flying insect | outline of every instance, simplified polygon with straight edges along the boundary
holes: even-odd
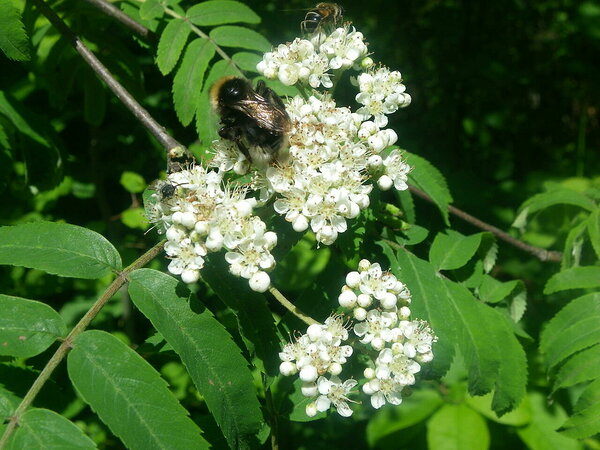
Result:
[[[326,26],[330,25],[334,27],[343,20],[344,10],[342,6],[335,3],[319,3],[307,13],[304,19],[301,23],[301,30],[303,34],[308,35],[319,31]]]

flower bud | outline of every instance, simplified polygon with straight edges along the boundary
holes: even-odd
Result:
[[[300,379],[305,382],[314,382],[318,377],[317,368],[311,365],[305,365],[301,370],[299,376]]]
[[[262,271],[258,271],[250,278],[249,283],[250,288],[255,291],[260,293],[265,292],[269,288],[270,284],[270,277],[266,272]]]

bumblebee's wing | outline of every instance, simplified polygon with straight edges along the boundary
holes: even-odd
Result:
[[[277,96],[277,101],[265,98],[257,94],[250,99],[241,100],[231,107],[237,109],[249,117],[256,121],[259,127],[275,133],[286,133],[289,129],[289,119],[282,101]]]

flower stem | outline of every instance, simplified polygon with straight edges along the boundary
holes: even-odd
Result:
[[[320,323],[309,316],[305,314],[295,306],[277,289],[271,285],[269,288],[269,292],[273,295],[278,302],[294,315],[308,325],[317,324]]]
[[[33,401],[54,370],[63,359],[72,347],[74,339],[85,330],[100,311],[113,296],[127,281],[127,277],[129,273],[145,265],[161,252],[166,241],[162,240],[136,260],[121,272],[75,326],[63,341],[38,376],[11,417],[3,434],[0,440],[0,450],[6,446],[10,437],[18,425],[22,416]]]

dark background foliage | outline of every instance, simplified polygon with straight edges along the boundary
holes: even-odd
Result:
[[[453,0],[425,1],[345,1],[346,16],[367,36],[374,59],[402,72],[413,101],[410,107],[394,115],[390,124],[398,133],[400,146],[433,162],[447,178],[457,206],[503,229],[509,229],[520,203],[553,181],[571,178],[573,183],[598,176],[600,140],[600,8],[596,3],[560,0],[485,2]],[[128,263],[157,240],[154,233],[145,234],[128,212],[140,206],[141,194],[127,188],[126,170],[140,175],[149,183],[166,169],[163,150],[99,81],[63,39],[58,44],[45,47],[26,64],[10,61],[0,54],[0,89],[19,113],[29,119],[42,139],[35,141],[9,126],[0,115],[11,149],[0,152],[0,224],[6,225],[41,219],[79,224],[103,233],[119,250]],[[154,50],[84,1],[53,2],[53,7],[89,45],[121,82],[177,140],[191,146],[198,139],[194,126],[182,127],[173,111],[169,77],[163,77],[153,63]],[[97,282],[54,278],[35,270],[1,267],[0,292],[43,300],[58,309],[68,306],[73,324],[98,293]],[[529,289],[528,331],[535,336],[541,323],[559,309],[564,299],[558,297],[542,307],[541,288],[554,269],[502,244],[495,276],[524,279]],[[292,40],[299,33],[299,22],[311,5],[301,1],[251,1],[245,2],[264,19],[256,29],[274,43]],[[336,418],[312,427],[296,426],[283,436],[302,432],[304,438],[288,443],[296,448],[303,439],[310,439],[313,448],[329,447],[320,435],[342,447],[345,438],[353,448],[365,422],[349,423]],[[98,318],[96,324],[123,331],[131,341],[141,343],[147,336],[148,322],[132,316],[126,298]],[[548,215],[546,224],[527,237],[535,245],[560,247],[570,225]],[[420,221],[434,230],[445,228],[435,207],[416,200]],[[22,19],[30,33],[39,15],[27,1]],[[466,233],[478,231],[454,218],[455,228]],[[30,34],[35,46],[40,37]],[[59,39],[54,29],[47,33]]]

